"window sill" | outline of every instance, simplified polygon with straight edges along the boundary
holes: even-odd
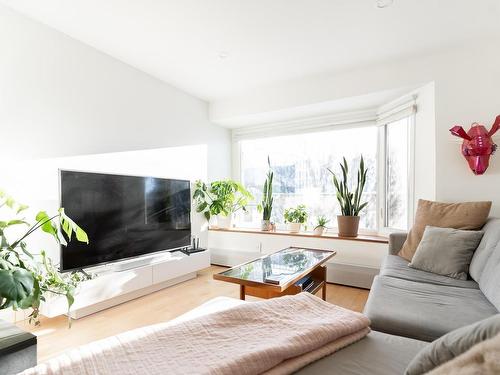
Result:
[[[361,234],[356,237],[346,237],[340,236],[336,233],[326,233],[320,236],[314,234],[310,232],[305,232],[293,233],[286,231],[281,230],[271,231],[263,231],[258,229],[244,228],[236,228],[226,229],[215,227],[210,227],[209,231],[221,232],[240,233],[254,234],[271,235],[279,235],[301,237],[310,238],[333,239],[338,240],[357,241],[375,243],[381,243],[388,244],[388,238],[383,236],[377,235],[369,235]]]

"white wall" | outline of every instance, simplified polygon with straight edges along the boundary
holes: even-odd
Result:
[[[2,159],[31,159],[134,150],[175,146],[206,144],[208,151],[208,176],[213,179],[230,176],[230,136],[228,131],[208,122],[208,104],[63,34],[18,14],[0,5],[0,126],[2,141],[0,152]],[[178,160],[164,160],[164,163],[184,163]]]
[[[420,158],[419,170],[435,169],[435,187],[429,181],[419,188],[429,192],[435,191],[436,199],[444,201],[490,200],[494,202],[492,214],[500,217],[500,196],[497,191],[500,184],[500,159],[498,155],[494,155],[489,169],[484,176],[473,176],[459,150],[459,143],[447,130],[457,123],[468,128],[472,122],[480,122],[490,127],[496,115],[500,114],[500,102],[498,91],[500,84],[500,39],[490,40],[474,41],[470,44],[407,60],[389,62],[339,74],[322,74],[284,83],[280,85],[260,89],[241,96],[218,101],[211,104],[211,119],[215,122],[236,119],[241,122],[247,116],[348,97],[353,97],[396,88],[422,86],[433,81],[435,100],[435,131],[427,143],[422,133],[416,156]],[[435,154],[435,162],[425,156],[427,152]],[[425,127],[430,128],[426,122]]]
[[[436,141],[435,100],[435,90],[434,83],[430,83],[414,91],[417,96],[417,112],[415,117],[414,142],[414,191],[415,201],[414,210],[417,208],[416,204],[419,199],[436,200]]]

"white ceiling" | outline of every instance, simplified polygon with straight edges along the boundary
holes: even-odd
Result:
[[[392,7],[377,10],[374,0],[110,0],[0,0],[14,9],[46,24],[183,90],[208,101],[240,94],[248,90],[327,71],[334,72],[416,55],[430,53],[446,46],[452,46],[493,35],[500,35],[500,0],[395,0]],[[219,58],[220,53],[228,54],[224,60]]]

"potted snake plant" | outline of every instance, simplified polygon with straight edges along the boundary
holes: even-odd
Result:
[[[368,202],[362,202],[361,200],[366,181],[367,171],[365,166],[363,157],[361,157],[357,174],[357,182],[353,192],[348,183],[349,169],[345,156],[340,164],[342,175],[340,181],[334,172],[328,168],[328,170],[332,175],[333,183],[336,190],[336,196],[340,206],[342,215],[337,216],[339,236],[350,237],[356,237],[358,234],[360,216],[359,215],[362,210],[367,206]]]
[[[273,186],[272,188],[273,178],[274,174],[271,168],[270,160],[268,156],[268,170],[266,179],[264,184],[263,191],[263,196],[261,204],[258,205],[258,209],[261,213],[262,211],[261,231],[270,231],[272,227],[272,224],[270,220],[273,206]]]

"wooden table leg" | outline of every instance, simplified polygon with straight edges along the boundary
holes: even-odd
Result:
[[[240,285],[240,300],[245,300],[245,285]]]
[[[322,298],[325,302],[326,300],[326,296],[327,284],[325,279],[322,290]]]

